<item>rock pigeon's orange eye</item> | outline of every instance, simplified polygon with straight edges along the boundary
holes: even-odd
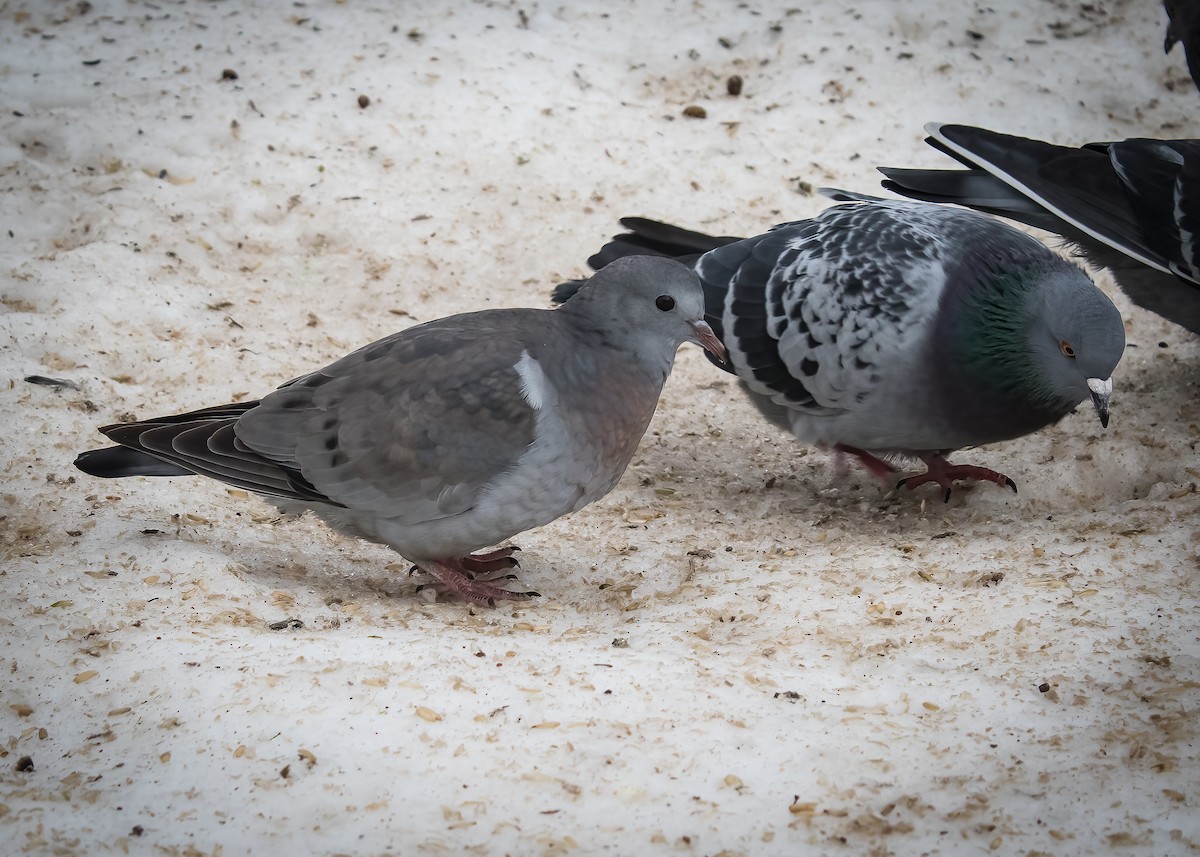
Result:
[[[1075,358],[1075,351],[1071,344],[1064,340],[1060,341],[1060,349],[1064,355],[1070,358]]]
[[[675,302],[674,298],[668,295],[661,295],[656,298],[655,304],[658,309],[665,312],[672,310],[675,306]]]

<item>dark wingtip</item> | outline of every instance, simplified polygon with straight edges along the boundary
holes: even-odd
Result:
[[[90,450],[79,454],[74,460],[73,465],[84,473],[94,476],[107,478],[116,475],[112,473],[111,453],[115,452],[119,448],[111,448]]]
[[[190,471],[133,449],[122,447],[108,447],[84,452],[78,455],[73,463],[76,468],[89,475],[104,478],[117,478],[131,476],[170,476],[193,475]]]

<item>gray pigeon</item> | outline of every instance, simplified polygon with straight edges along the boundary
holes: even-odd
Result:
[[[623,474],[651,418],[680,344],[690,340],[721,359],[726,350],[703,319],[703,297],[695,276],[682,265],[663,259],[622,259],[596,274],[569,305],[554,310],[501,309],[458,315],[425,323],[374,342],[320,370],[289,382],[261,400],[230,404],[163,418],[104,427],[100,431],[121,446],[83,452],[74,463],[84,472],[100,477],[204,475],[264,495],[286,512],[311,510],[335,529],[389,546],[464,600],[479,603],[536,596],[536,592],[514,592],[476,576],[517,566],[510,546],[475,556],[471,553],[577,510],[607,494]]]
[[[920,459],[928,471],[900,481],[909,488],[935,481],[948,499],[955,479],[987,480],[1017,489],[1009,477],[982,467],[949,463],[944,456],[956,449],[1019,437],[1056,422],[1090,396],[1103,425],[1107,425],[1112,373],[1124,349],[1123,324],[1115,307],[1083,271],[1026,234],[990,217],[935,204],[869,199],[829,208],[812,219],[784,224],[748,239],[718,238],[639,218],[622,219],[625,229],[588,262],[597,267],[623,256],[651,253],[673,256],[692,265],[703,283],[707,319],[729,350],[728,371],[737,374],[764,415],[791,431],[801,441],[853,455],[880,478],[896,473],[895,460]],[[574,283],[565,283],[553,295],[569,307]]]
[[[1133,302],[1193,332],[1200,333],[1200,140],[1127,139],[1121,142],[1089,144],[1076,149],[972,127],[933,123],[926,126],[928,143],[958,160],[970,169],[942,170],[879,168],[887,178],[883,187],[909,197],[933,202],[952,203],[995,214],[1064,236],[1094,265],[1109,268],[1118,284]]]

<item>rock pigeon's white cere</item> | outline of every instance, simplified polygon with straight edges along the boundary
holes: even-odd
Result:
[[[1016,488],[1010,478],[985,468],[949,464],[944,456],[953,450],[1018,437],[1058,421],[1089,396],[1107,425],[1112,373],[1124,349],[1124,328],[1116,308],[1083,271],[1026,234],[990,217],[949,207],[909,201],[885,201],[831,191],[856,203],[831,207],[810,220],[786,223],[752,239],[716,238],[636,217],[620,221],[628,229],[588,261],[597,267],[623,256],[651,253],[669,255],[691,264],[704,285],[707,318],[729,349],[728,371],[736,373],[763,415],[792,431],[799,440],[854,455],[880,477],[895,473],[894,460],[918,458],[928,471],[900,482],[911,487],[933,480],[948,494],[955,479],[983,479]],[[574,283],[557,289],[557,300],[569,299]]]
[[[932,202],[957,204],[1008,218],[1064,236],[1095,266],[1108,268],[1124,292],[1135,303],[1195,333],[1200,333],[1200,139],[1164,140],[1133,138],[1111,143],[1091,143],[1076,149],[973,127],[932,123],[926,127],[927,143],[959,160],[967,169],[934,170],[881,167],[886,188],[909,197]]]
[[[203,475],[265,495],[286,512],[310,510],[336,529],[388,545],[459,596],[473,602],[528,598],[538,593],[511,591],[476,577],[515,567],[511,546],[482,554],[470,554],[578,509],[610,492],[625,470],[651,418],[680,344],[694,341],[722,359],[725,349],[703,319],[703,299],[697,279],[686,267],[666,259],[623,259],[597,273],[570,305],[555,310],[505,309],[458,315],[422,324],[370,344],[322,369],[289,382],[263,399],[100,429],[120,446],[84,452],[75,462],[82,471],[102,477]]]

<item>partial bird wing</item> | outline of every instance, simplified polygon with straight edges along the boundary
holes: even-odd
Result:
[[[588,259],[588,265],[595,270],[599,270],[615,259],[633,255],[659,255],[673,258],[682,263],[690,265],[702,254],[717,247],[740,240],[733,236],[713,236],[642,217],[625,217],[620,220],[621,225],[629,231],[614,236],[602,249]]]
[[[888,189],[929,201],[952,202],[1005,216],[1058,233],[1077,243],[1100,242],[1163,272],[1170,273],[1166,260],[1144,240],[1137,212],[1109,158],[1106,145],[1073,148],[967,126],[931,123],[925,127],[932,145],[998,180],[995,184],[977,181],[961,196],[945,184],[958,174],[942,171],[941,190],[949,191],[939,199],[922,191],[926,171],[880,168],[890,181],[883,183]],[[978,175],[968,171],[967,176],[976,179]],[[1009,188],[1006,201],[1004,187]]]
[[[1124,185],[1138,218],[1145,243],[1176,277],[1200,285],[1200,140],[1172,140],[1131,139],[1108,145],[1108,154],[1114,169]]]

